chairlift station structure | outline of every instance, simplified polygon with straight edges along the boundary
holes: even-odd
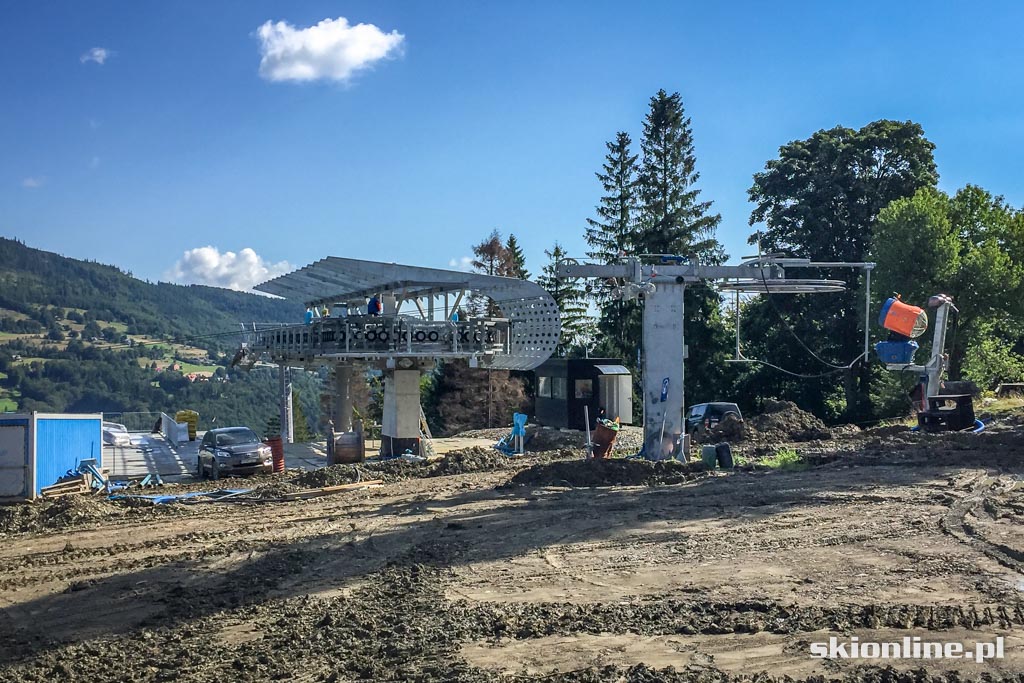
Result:
[[[368,364],[384,371],[384,398],[382,426],[382,455],[400,454],[408,450],[420,454],[420,417],[419,382],[421,372],[430,369],[437,359],[466,359],[471,367],[531,371],[554,352],[561,328],[557,304],[541,286],[525,280],[465,272],[329,257],[256,286],[256,290],[302,303],[303,307],[327,307],[331,314],[307,324],[255,327],[246,342],[247,352],[281,366],[282,396],[291,392],[286,387],[286,367],[294,366],[311,368],[326,364],[334,366],[335,395],[333,420],[336,431],[351,431],[352,404],[350,387],[354,364]],[[452,320],[452,315],[469,296],[487,297],[498,306],[502,317],[471,317]],[[375,296],[383,305],[379,315],[368,314],[366,301]],[[282,426],[292,423],[288,416],[283,414]]]

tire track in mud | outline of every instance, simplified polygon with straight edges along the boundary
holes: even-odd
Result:
[[[18,661],[0,669],[0,678],[12,681],[46,680],[61,677],[71,680],[250,681],[286,678],[293,680],[508,681],[503,674],[470,666],[459,655],[463,643],[502,638],[522,640],[545,636],[585,633],[632,633],[644,635],[759,633],[797,634],[810,631],[890,628],[939,630],[960,627],[977,630],[1024,626],[1022,608],[997,605],[843,605],[828,607],[786,605],[770,601],[713,602],[656,598],[640,604],[486,603],[444,599],[444,590],[455,577],[451,568],[467,550],[458,544],[430,539],[395,557],[389,565],[369,575],[347,597],[270,599],[267,595],[286,578],[316,565],[316,553],[284,548],[236,571],[230,585],[200,583],[174,587],[174,594],[159,597],[167,609],[139,630],[115,636],[67,644],[38,642]],[[691,671],[683,679],[673,670],[654,671],[640,665],[629,670],[609,668],[554,675],[552,680],[605,681],[696,680]],[[216,637],[226,627],[243,623],[260,637],[231,645]],[[708,681],[739,680],[708,666],[701,678]],[[111,661],[144,661],[144,667],[110,668]],[[915,683],[934,679],[918,675]]]
[[[1024,576],[1024,553],[986,538],[980,530],[968,520],[968,516],[974,515],[979,508],[987,505],[994,505],[999,496],[1008,493],[1016,487],[1017,480],[1011,480],[1008,485],[999,477],[983,474],[973,481],[969,492],[954,502],[940,520],[940,528],[950,536],[981,553],[1003,566]]]

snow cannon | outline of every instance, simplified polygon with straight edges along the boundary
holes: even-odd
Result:
[[[879,322],[881,326],[890,331],[905,338],[915,338],[920,336],[928,329],[928,320],[926,312],[922,308],[904,303],[897,297],[890,297],[882,306],[879,317]]]
[[[927,314],[922,308],[906,304],[897,297],[890,297],[883,305],[879,317],[879,324],[891,333],[889,340],[877,343],[874,348],[877,355],[882,362],[888,365],[911,365],[919,345],[910,339],[921,335],[927,330],[928,324]]]

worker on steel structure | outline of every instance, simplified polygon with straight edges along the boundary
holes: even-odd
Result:
[[[375,294],[368,303],[367,308],[367,313],[372,316],[377,316],[381,315],[382,309],[382,305],[380,299]]]

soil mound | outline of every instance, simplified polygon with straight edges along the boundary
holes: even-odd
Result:
[[[630,485],[658,485],[679,483],[693,479],[705,469],[702,463],[684,463],[672,460],[656,462],[630,459],[602,459],[598,460],[579,460],[559,461],[534,465],[516,474],[507,485],[594,487]]]
[[[569,448],[580,449],[585,448],[586,438],[585,432],[577,430],[566,430],[530,424],[526,428],[526,452],[533,453],[552,451]],[[626,454],[639,452],[643,444],[643,431],[641,427],[623,424],[619,431],[613,451]],[[454,435],[463,438],[492,438],[496,442],[510,433],[510,428],[471,430]]]
[[[302,490],[302,487],[292,482],[275,482],[253,489],[249,495],[256,498],[265,499],[273,499],[280,498],[284,495]]]
[[[54,531],[115,519],[133,518],[180,513],[180,506],[161,505],[159,511],[149,501],[110,501],[101,496],[84,494],[30,502],[0,506],[0,533],[20,533]]]
[[[492,448],[472,447],[465,449],[449,452],[441,459],[433,463],[429,476],[443,476],[494,470],[506,469],[512,466],[512,459]]]
[[[403,460],[399,458],[377,462],[368,462],[357,465],[342,464],[329,466],[303,473],[290,482],[303,488],[318,488],[378,479],[390,483],[407,479],[435,477],[514,468],[513,460],[492,448],[472,447],[448,453],[438,460],[417,462]]]
[[[795,403],[788,401],[769,401],[765,404],[763,412],[743,422],[732,416],[725,417],[702,441],[708,442],[727,441],[735,443],[749,442],[772,443],[802,442],[832,439],[833,432],[816,416],[797,407]]]
[[[68,495],[57,498],[0,507],[0,533],[16,533],[66,529],[80,525],[124,516],[127,509],[101,498],[84,495]]]
[[[750,419],[750,426],[758,432],[761,437],[780,441],[799,442],[833,438],[831,432],[821,420],[812,414],[802,410],[790,401],[767,401],[761,414]]]
[[[400,459],[388,460],[389,461],[364,463],[357,465],[345,464],[333,465],[306,472],[291,481],[304,488],[317,488],[356,483],[361,481],[380,480],[389,483],[410,479],[430,476],[431,467],[428,462],[412,462]]]

